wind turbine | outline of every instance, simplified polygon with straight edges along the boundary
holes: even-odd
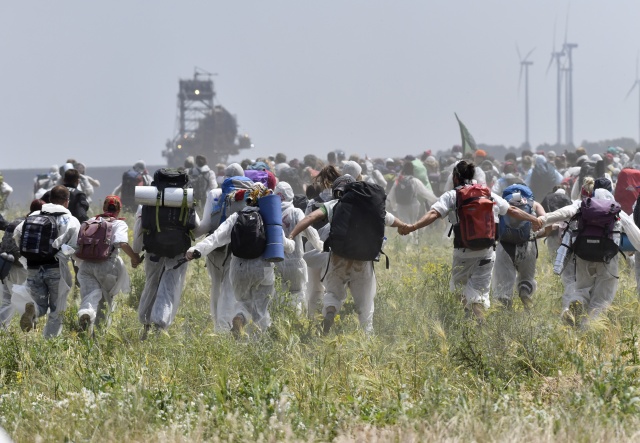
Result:
[[[565,116],[566,133],[565,136],[567,145],[573,145],[573,102],[572,79],[573,66],[572,63],[572,50],[578,47],[578,44],[567,42],[569,17],[569,11],[567,15],[565,31],[565,38],[563,46],[563,51],[567,58],[566,73],[567,71],[566,82],[566,93]]]
[[[529,57],[536,48],[531,49],[523,59],[518,47],[516,44],[516,48],[520,62],[520,72],[519,77],[518,90],[520,90],[521,81],[523,72],[524,72],[525,84],[525,142],[528,148],[530,146],[529,139],[529,92],[528,71],[529,67],[534,63],[528,60]]]
[[[548,72],[555,60],[557,71],[557,91],[556,110],[557,136],[556,143],[559,147],[561,143],[561,127],[562,123],[561,118],[561,107],[562,103],[561,99],[562,85],[562,73],[561,58],[565,55],[563,51],[556,51],[556,46],[555,42],[556,34],[556,25],[554,22],[554,27],[553,46],[550,60],[546,72]]]
[[[628,92],[625,98],[625,100],[626,100],[636,87],[637,86],[638,86],[639,96],[639,141],[638,143],[640,144],[640,80],[639,73],[638,69],[640,56],[640,51],[637,56],[636,63],[636,75],[635,80],[632,86]]]

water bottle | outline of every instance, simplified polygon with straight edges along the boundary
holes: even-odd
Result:
[[[553,270],[556,275],[560,275],[564,269],[568,260],[570,256],[568,246],[570,243],[571,234],[567,230],[564,234],[562,238],[561,244],[558,249],[554,263]]]

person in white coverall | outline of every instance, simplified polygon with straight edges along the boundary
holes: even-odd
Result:
[[[42,213],[56,214],[56,221],[58,237],[52,242],[52,247],[60,250],[53,258],[41,260],[27,260],[28,272],[27,282],[25,288],[34,301],[26,304],[25,311],[20,320],[21,328],[26,331],[32,329],[35,324],[36,318],[47,315],[47,321],[43,332],[45,339],[57,336],[61,333],[63,314],[66,309],[68,296],[72,283],[72,277],[69,267],[69,257],[65,252],[72,253],[77,246],[77,240],[80,224],[78,220],[72,216],[67,208],[69,201],[69,192],[66,187],[59,185],[51,190],[50,203],[43,205],[41,211],[36,211],[29,215],[36,215]],[[16,244],[20,246],[24,222],[16,227],[13,237]],[[20,291],[15,285],[13,291]]]
[[[527,241],[523,244],[515,245],[498,242],[495,252],[495,261],[491,283],[493,297],[508,309],[512,308],[514,287],[517,283],[518,294],[526,311],[530,310],[533,304],[532,296],[538,286],[535,279],[538,246],[535,241]],[[540,203],[534,201],[532,207],[533,214],[537,216],[543,216],[546,212]],[[535,238],[542,238],[547,233],[543,232]],[[530,233],[534,235],[533,228]]]
[[[109,315],[114,309],[114,297],[120,293],[128,293],[130,289],[130,279],[124,262],[119,256],[120,248],[130,257],[132,266],[134,269],[140,264],[140,255],[134,252],[128,243],[128,235],[129,229],[125,220],[118,218],[122,206],[119,198],[113,194],[105,198],[103,206],[103,213],[97,217],[112,217],[112,229],[110,243],[113,248],[108,260],[99,262],[91,262],[75,258],[78,265],[78,280],[80,284],[81,303],[78,312],[80,330],[91,330],[93,325],[99,325],[105,318],[109,320]],[[94,221],[95,217],[88,221]]]
[[[270,325],[271,321],[268,309],[274,289],[274,264],[261,258],[253,259],[243,259],[231,254],[230,262],[229,275],[236,301],[231,331],[237,337],[241,334],[245,325],[250,319],[259,330],[264,330]],[[185,257],[189,260],[194,258],[193,251],[198,251],[202,257],[209,254],[215,249],[230,243],[233,226],[238,218],[238,213],[234,213],[225,220],[216,230],[187,251]],[[291,240],[284,238],[284,252],[289,254],[293,252],[296,244]]]
[[[276,263],[276,270],[281,276],[283,285],[283,289],[287,289],[291,295],[291,300],[299,315],[306,307],[306,302],[307,266],[303,256],[303,243],[301,237],[295,237],[295,248],[293,252],[285,255],[284,261]],[[281,205],[282,211],[282,225],[285,235],[288,236],[294,228],[305,216],[302,210],[293,206],[293,200],[294,194],[293,190],[289,184],[285,182],[279,182],[274,190],[274,194],[279,196],[282,201]],[[316,250],[323,250],[323,244],[320,239],[318,233],[313,227],[309,226],[304,232],[305,237],[312,243]]]
[[[437,199],[434,193],[423,184],[418,178],[413,176],[414,170],[414,164],[410,161],[405,161],[400,175],[409,177],[411,189],[409,192],[412,196],[410,203],[400,203],[397,198],[399,178],[395,180],[387,196],[387,201],[391,208],[394,208],[397,215],[408,223],[414,223],[418,220],[422,201],[429,208]]]
[[[334,253],[331,253],[324,281],[325,289],[323,300],[323,326],[324,334],[328,333],[333,324],[336,313],[339,312],[347,297],[347,287],[349,288],[354,301],[360,324],[367,335],[373,333],[374,300],[376,292],[376,279],[372,261],[363,261],[343,258]],[[334,182],[333,189],[334,200],[322,204],[320,208],[307,215],[294,229],[290,234],[288,238],[294,238],[316,222],[325,219],[331,224],[334,209],[347,184],[356,180],[349,175],[343,175]],[[405,225],[400,219],[396,219],[393,214],[386,212],[384,222],[385,226],[399,227]]]
[[[465,249],[455,238],[450,285],[450,291],[461,293],[466,312],[473,313],[480,324],[484,319],[484,310],[490,306],[489,296],[492,272],[494,267],[495,257],[495,250],[491,247],[478,250]],[[447,216],[452,225],[459,225],[456,201],[456,189],[451,189],[442,194],[437,202],[432,205],[430,210],[416,223],[400,229],[400,233],[404,235],[431,224],[440,218]],[[498,222],[498,216],[507,214],[515,219],[536,222],[538,221],[534,216],[512,206],[505,200],[496,194],[490,193],[494,203],[493,209],[495,221]],[[457,187],[471,183],[479,169],[472,164],[460,160],[453,169],[453,185]]]
[[[611,304],[615,296],[618,285],[618,270],[619,254],[615,255],[608,263],[586,261],[574,255],[575,263],[575,282],[570,291],[565,291],[562,301],[562,319],[570,325],[580,325],[583,313],[588,316],[587,320],[595,318],[606,310]],[[541,225],[546,226],[564,220],[569,220],[578,213],[581,205],[581,200],[576,200],[573,205],[566,206],[539,218]],[[619,215],[620,219],[614,226],[614,233],[622,228],[635,248],[640,250],[640,231],[633,221],[632,217],[621,211]],[[605,189],[594,189],[593,198],[615,201],[613,195]],[[613,237],[614,242],[619,243],[620,235],[616,233]],[[572,262],[567,266],[573,266]]]
[[[231,323],[235,313],[235,298],[229,277],[229,271],[231,260],[227,256],[227,247],[213,250],[213,251],[206,255],[206,268],[211,280],[210,299],[210,312],[216,331],[228,331],[231,327]],[[194,236],[198,238],[203,235],[213,232],[217,226],[212,226],[212,213],[215,204],[222,194],[221,186],[208,192],[200,226],[194,230]],[[244,171],[238,163],[232,163],[225,168],[223,179],[236,176],[244,176]]]
[[[167,329],[175,319],[180,302],[182,292],[186,282],[187,264],[179,265],[184,254],[179,254],[173,257],[160,257],[148,253],[144,261],[145,267],[145,285],[141,295],[138,310],[139,321],[143,324],[144,330],[141,336],[142,340],[146,339],[151,326],[156,327],[156,332]],[[143,248],[142,205],[140,205],[136,213],[132,250],[139,255]],[[199,217],[195,214],[196,230],[200,223]]]

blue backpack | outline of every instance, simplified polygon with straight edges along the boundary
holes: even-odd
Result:
[[[498,231],[500,243],[514,245],[520,245],[529,241],[531,233],[531,223],[527,221],[516,220],[507,215],[501,215],[499,221]],[[514,184],[504,189],[502,196],[509,204],[531,214],[533,210],[534,197],[530,188],[522,184]]]

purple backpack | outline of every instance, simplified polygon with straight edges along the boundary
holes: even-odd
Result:
[[[255,183],[261,183],[266,187],[267,187],[268,175],[266,171],[262,170],[245,170],[245,176],[252,180]]]
[[[619,214],[621,210],[621,205],[615,201],[609,200],[590,198],[585,198],[582,202],[579,212],[575,216],[578,222],[578,229],[576,238],[573,244],[573,251],[580,258],[586,261],[608,263],[619,252],[619,248],[613,237],[615,233],[619,233],[619,231],[614,231],[615,224],[619,218]]]

